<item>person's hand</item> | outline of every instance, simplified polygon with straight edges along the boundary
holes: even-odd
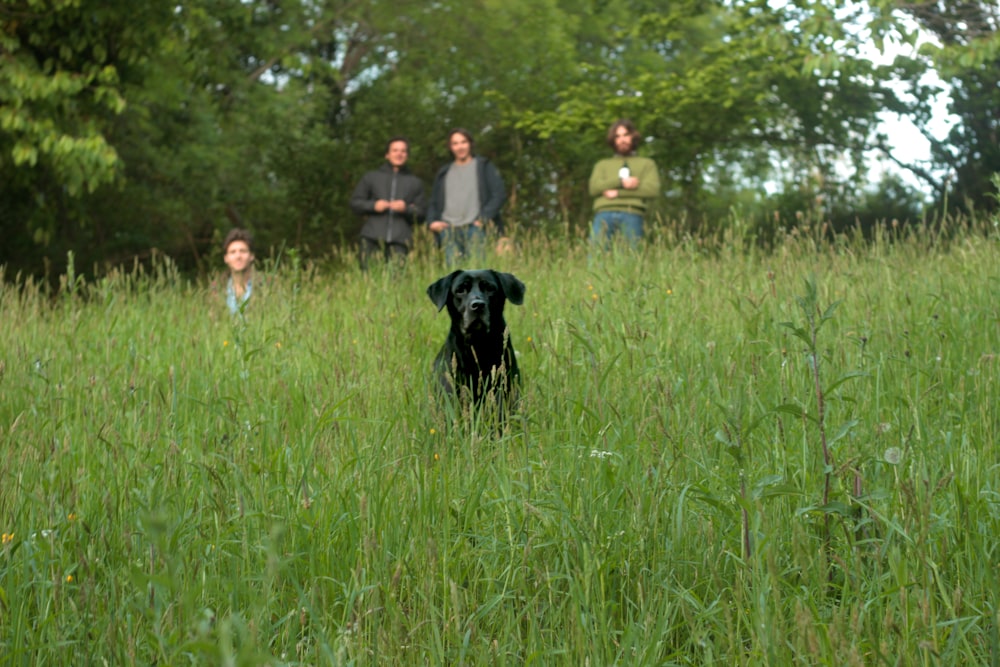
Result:
[[[622,187],[626,189],[634,189],[638,188],[639,184],[639,179],[634,176],[629,176],[621,179]]]
[[[395,212],[401,213],[405,213],[407,205],[404,200],[393,200],[388,203],[390,209]]]
[[[390,206],[390,202],[386,200],[382,199],[375,200],[374,209],[377,213],[381,213],[387,210]]]
[[[432,232],[442,232],[450,227],[449,223],[442,221],[438,220],[430,223],[429,227]]]
[[[502,235],[497,241],[495,247],[495,252],[499,255],[509,255],[515,253],[515,248],[513,240],[510,238]]]
[[[474,226],[481,228],[483,227],[483,223],[482,221],[477,219],[473,223]]]
[[[613,199],[617,198],[619,193],[617,189],[608,189],[602,193],[605,198],[609,199]]]

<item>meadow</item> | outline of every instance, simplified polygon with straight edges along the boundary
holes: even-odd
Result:
[[[449,325],[424,292],[446,269],[423,247],[404,270],[358,271],[346,258],[337,271],[302,263],[293,251],[262,262],[263,284],[242,320],[228,317],[219,286],[187,281],[166,260],[89,281],[65,275],[58,291],[8,274],[0,284],[0,659],[3,665],[892,665],[1000,665],[1000,238],[994,229],[889,228],[868,239],[803,231],[780,236],[766,253],[736,234],[712,240],[660,232],[639,251],[590,257],[582,240],[521,239],[517,254],[488,257],[483,264],[513,273],[528,286],[524,306],[508,306],[507,317],[524,380],[522,409],[501,434],[472,422],[442,423],[431,408],[430,367]]]

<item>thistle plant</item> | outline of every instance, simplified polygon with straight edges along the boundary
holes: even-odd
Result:
[[[828,543],[830,535],[829,519],[831,513],[847,514],[841,505],[831,504],[831,487],[834,464],[832,449],[833,444],[848,434],[856,424],[856,420],[847,421],[834,435],[830,436],[827,429],[826,396],[845,382],[853,378],[867,376],[864,371],[853,371],[841,375],[827,387],[823,387],[822,358],[818,347],[819,333],[823,326],[831,319],[841,301],[835,301],[821,312],[815,278],[805,280],[806,294],[795,298],[804,318],[804,325],[783,321],[782,326],[789,328],[794,336],[805,343],[815,400],[815,415],[811,416],[798,405],[781,405],[775,410],[803,417],[815,424],[823,457],[823,485],[820,508],[824,515],[824,538]],[[857,497],[862,494],[861,472],[855,471],[852,493]]]

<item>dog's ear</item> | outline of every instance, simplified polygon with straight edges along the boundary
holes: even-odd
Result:
[[[453,280],[464,271],[457,270],[446,276],[441,278],[427,288],[427,293],[432,302],[436,305],[439,312],[447,304],[448,298]]]
[[[526,290],[526,286],[512,274],[508,273],[495,272],[493,272],[505,294],[507,300],[516,305],[522,305],[524,296]]]

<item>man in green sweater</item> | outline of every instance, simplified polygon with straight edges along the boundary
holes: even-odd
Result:
[[[634,248],[643,234],[643,220],[648,201],[660,195],[660,181],[657,167],[653,159],[636,156],[635,151],[642,138],[631,121],[622,119],[612,124],[607,133],[607,143],[616,152],[614,157],[601,160],[594,167],[589,183],[590,194],[595,198],[591,242],[607,250],[616,235],[620,235]]]

